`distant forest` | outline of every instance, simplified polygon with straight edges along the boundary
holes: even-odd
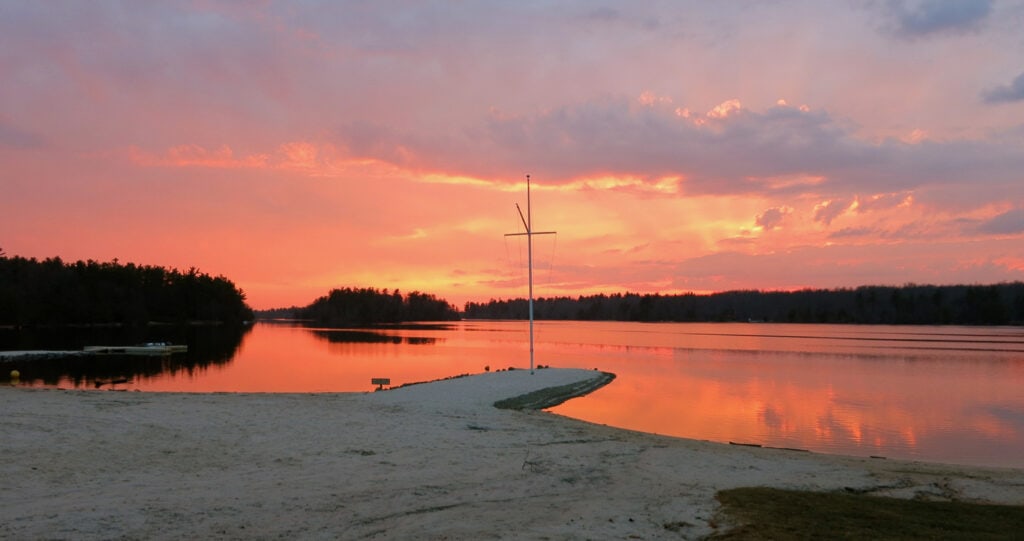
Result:
[[[332,290],[327,296],[321,297],[307,307],[290,309],[294,317],[309,320],[321,325],[349,325],[360,326],[421,321],[442,321],[459,319],[460,315],[456,308],[444,300],[429,294],[414,291],[404,296],[397,289],[390,294],[386,288],[382,291],[371,288],[345,288]],[[259,312],[261,317],[284,315],[284,311]]]
[[[608,320],[654,322],[721,322],[744,321],[802,323],[911,324],[1016,325],[1024,324],[1024,283],[1015,282],[993,285],[964,285],[942,286],[908,284],[904,286],[865,286],[852,289],[823,289],[786,292],[734,291],[705,295],[616,294],[535,299],[535,318],[549,320]],[[525,298],[466,304],[463,316],[470,319],[524,319],[528,317],[528,302]]]
[[[33,326],[111,324],[139,325],[154,322],[170,323],[203,322],[238,323],[253,319],[253,311],[246,305],[244,293],[225,277],[212,277],[193,268],[186,272],[154,266],[141,266],[130,263],[85,261],[66,263],[58,257],[38,261],[34,258],[7,257],[0,250],[0,325]]]

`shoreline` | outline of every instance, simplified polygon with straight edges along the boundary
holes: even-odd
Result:
[[[846,457],[965,467],[996,468],[1015,470],[1024,470],[1024,465],[986,462],[954,461],[917,457],[895,456],[876,454],[851,454],[811,448],[780,446],[751,441],[706,439],[698,437],[659,432],[650,432],[618,425],[610,424],[606,426],[623,430],[658,435],[687,440],[706,441],[724,445],[770,449],[817,454],[825,456]],[[544,389],[532,393],[495,401],[494,406],[501,409],[526,410],[543,410],[555,407],[571,399],[585,396],[614,381],[618,375],[595,368],[591,371],[599,377],[590,383],[567,385],[565,389]],[[144,389],[112,388],[100,389],[103,385],[127,383],[127,380],[97,380],[94,390],[89,386],[33,385],[24,389],[77,392],[128,392],[162,394],[269,395],[348,395],[359,395],[372,391],[330,390],[306,391],[302,390],[282,391],[216,390],[212,391],[166,390],[149,391]],[[7,384],[20,385],[22,380],[11,380],[4,365],[19,360],[41,361],[65,358],[79,358],[101,355],[95,351],[85,350],[0,350],[0,388]],[[409,382],[373,390],[385,392],[455,379],[486,375],[486,373],[461,373],[452,376]],[[594,422],[570,415],[551,412],[549,413],[584,422]],[[510,368],[509,371],[528,371],[522,368]],[[537,371],[553,368],[549,366],[540,366]],[[600,421],[594,424],[605,426]]]
[[[0,428],[6,436],[0,451],[0,475],[7,481],[0,497],[0,538],[241,538],[245,537],[418,538],[698,538],[716,531],[717,491],[744,485],[847,492],[936,500],[983,501],[1024,506],[1024,470],[882,460],[740,446],[661,436],[594,424],[543,411],[497,409],[494,402],[560,387],[595,383],[595,372],[567,368],[481,374],[379,392],[306,394],[209,394],[111,392],[0,388]]]

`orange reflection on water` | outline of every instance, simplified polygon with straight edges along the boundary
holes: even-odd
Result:
[[[556,413],[605,424],[682,437],[799,448],[838,453],[912,458],[921,456],[923,446],[930,460],[960,461],[968,451],[983,464],[992,456],[1009,454],[999,447],[1024,448],[1021,418],[1024,411],[1024,393],[1020,393],[1022,354],[1013,352],[949,353],[895,351],[883,356],[872,342],[868,354],[834,353],[819,344],[817,351],[757,351],[746,347],[752,340],[742,336],[738,343],[723,335],[716,346],[709,336],[700,336],[698,349],[687,349],[683,343],[672,359],[660,354],[644,357],[642,370],[635,369],[628,360],[602,365],[602,369],[629,375],[592,395],[553,408]],[[845,343],[838,351],[856,351],[857,344]],[[828,332],[827,326],[803,331]],[[763,344],[773,339],[769,337],[759,340]]]
[[[1015,328],[879,327],[828,325],[657,324],[601,322],[537,322],[538,364],[604,370],[618,375],[613,384],[552,409],[556,413],[623,428],[698,439],[797,448],[833,453],[1024,467],[1024,339],[1024,331]],[[526,322],[465,321],[449,325],[369,330],[316,329],[261,323],[245,336],[231,361],[137,376],[115,388],[151,391],[223,392],[363,392],[372,390],[371,378],[390,377],[392,386],[508,367],[526,368],[529,358]]]
[[[212,366],[189,373],[184,372],[147,379],[136,379],[129,388],[148,391],[225,392],[352,392],[369,391],[377,388],[369,383],[372,378],[391,378],[392,386],[441,378],[463,373],[481,371],[481,363],[438,356],[436,349],[429,346],[444,338],[389,338],[381,332],[379,342],[335,342],[306,328],[276,325],[257,325],[255,331],[246,336],[235,357],[230,363]]]

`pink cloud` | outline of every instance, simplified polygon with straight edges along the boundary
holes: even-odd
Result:
[[[9,254],[128,260],[201,269],[235,277],[258,305],[294,304],[331,286],[355,285],[428,289],[462,299],[521,294],[522,278],[505,258],[503,234],[518,226],[513,202],[523,203],[523,174],[534,173],[537,221],[560,232],[549,287],[565,294],[600,291],[855,285],[875,282],[997,280],[1019,277],[1019,267],[993,262],[994,252],[1013,259],[1022,234],[1015,211],[1024,199],[1024,149],[1011,91],[1021,64],[1018,18],[1006,3],[972,7],[897,3],[861,6],[711,3],[685,6],[641,4],[611,9],[570,0],[556,9],[527,3],[399,4],[166,3],[89,4],[16,3],[5,7],[0,23],[0,161],[0,243]]]

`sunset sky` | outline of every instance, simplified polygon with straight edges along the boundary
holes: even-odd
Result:
[[[333,287],[374,287],[434,293],[456,304],[526,295],[525,242],[505,235],[523,230],[514,204],[526,207],[525,174],[532,175],[534,229],[558,232],[535,240],[537,296],[630,292],[672,293],[916,283],[989,283],[1024,278],[1024,1],[934,0],[663,2],[187,1],[177,2],[48,2],[0,0],[0,247],[10,256],[129,262],[199,270],[233,279],[256,309],[307,304]]]

